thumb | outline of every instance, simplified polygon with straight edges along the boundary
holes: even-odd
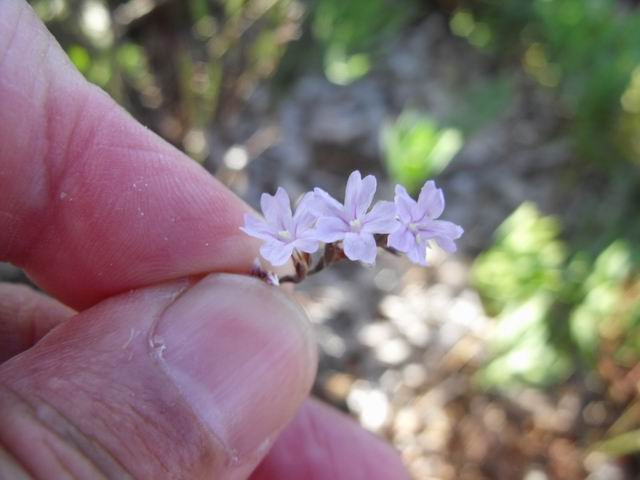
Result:
[[[106,300],[57,327],[34,347],[0,366],[0,477],[20,472],[40,478],[191,478],[246,479],[270,447],[280,430],[291,420],[310,388],[316,366],[315,353],[305,316],[281,291],[248,277],[216,273],[195,283],[186,280],[138,290]]]

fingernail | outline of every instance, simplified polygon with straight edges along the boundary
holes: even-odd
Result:
[[[206,424],[228,453],[228,463],[235,466],[254,462],[265,453],[276,435],[291,419],[308,393],[315,371],[315,351],[305,313],[277,288],[246,276],[223,274],[215,274],[207,277],[181,295],[162,315],[151,337],[162,367],[199,418]]]

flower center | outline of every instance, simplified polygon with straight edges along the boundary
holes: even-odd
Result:
[[[349,224],[351,227],[352,231],[357,232],[359,231],[362,226],[361,220],[357,218],[355,219],[350,221]]]
[[[282,230],[278,232],[278,237],[283,240],[289,240],[291,239],[291,235],[289,231],[287,230]]]
[[[409,230],[414,234],[418,232],[418,225],[415,223],[410,223],[408,226]]]

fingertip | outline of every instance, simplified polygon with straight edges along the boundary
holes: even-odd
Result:
[[[244,469],[252,470],[272,444],[276,436],[294,416],[310,390],[316,371],[316,349],[309,323],[303,310],[278,288],[247,276],[223,274],[213,274],[203,279],[180,296],[163,314],[151,334],[151,342],[161,342],[161,365],[198,416],[211,430],[231,457]]]
[[[409,480],[409,475],[399,455],[385,442],[366,431],[350,418],[317,400],[308,399],[296,417],[282,434],[268,455],[252,475],[251,480],[271,480],[275,478],[307,478],[311,475],[315,480]]]
[[[73,429],[83,433],[74,449],[93,444],[97,447],[88,454],[92,462],[101,462],[93,453],[108,451],[118,465],[136,478],[210,478],[231,479],[246,478],[267,452],[278,434],[291,420],[308,394],[315,374],[316,358],[311,329],[303,312],[278,288],[252,278],[227,274],[214,274],[199,280],[183,280],[138,290],[114,297],[82,312],[53,331],[34,347],[0,366],[0,383],[15,391],[38,411],[55,410],[65,422],[42,425],[38,416],[36,429]],[[2,414],[12,416],[11,405],[3,412],[0,404],[0,439],[15,443],[21,432],[2,432]],[[36,460],[29,456],[28,444],[21,444],[19,458],[27,465]]]
[[[239,230],[243,216],[250,208],[200,166],[136,121],[99,88],[88,83],[69,61],[66,55],[27,3],[21,0],[0,1],[0,177],[0,202],[5,208],[0,218],[0,259],[22,266],[39,286],[68,305],[84,309],[109,296],[125,291],[186,276],[214,271],[249,272],[259,244]]]

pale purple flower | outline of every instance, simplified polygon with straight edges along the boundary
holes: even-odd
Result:
[[[438,219],[444,210],[445,204],[442,190],[437,188],[433,181],[427,181],[421,191],[417,202],[411,198],[404,187],[397,185],[395,191],[395,203],[398,227],[388,238],[388,246],[407,254],[413,262],[423,266],[427,265],[427,254],[428,242],[432,240],[446,252],[456,252],[454,240],[460,238],[463,233],[463,228],[451,222]]]
[[[395,205],[391,202],[379,202],[369,211],[376,189],[376,178],[369,174],[363,179],[359,171],[354,171],[349,177],[346,188],[344,205],[337,201],[326,192],[318,188],[313,191],[315,196],[313,204],[319,217],[316,226],[316,239],[328,243],[343,240],[343,249],[346,256],[351,260],[357,260],[371,264],[375,262],[377,248],[374,234],[383,234],[390,233],[396,226],[395,217]]]
[[[309,211],[309,204],[312,198],[312,194],[308,193],[303,198],[297,208],[295,214],[292,214],[290,199],[287,192],[280,186],[274,196],[264,193],[261,197],[261,209],[266,221],[261,220],[249,214],[245,214],[245,225],[240,229],[250,235],[265,241],[260,250],[261,255],[273,265],[278,266],[285,264],[296,249],[308,253],[314,253],[319,247],[319,243],[314,237],[313,226],[317,218]]]

